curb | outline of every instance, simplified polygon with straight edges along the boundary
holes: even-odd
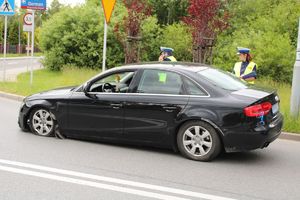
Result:
[[[297,141],[300,141],[300,134],[292,133],[282,132],[279,137],[281,139]],[[1,97],[13,100],[20,101],[20,102],[26,97],[22,96],[13,94],[2,92],[0,90],[0,97]]]
[[[1,97],[13,100],[20,101],[20,102],[26,97],[22,96],[13,94],[2,92],[0,90],[0,97]]]
[[[282,132],[279,137],[280,139],[291,140],[296,141],[300,141],[300,134],[298,134],[292,133]]]

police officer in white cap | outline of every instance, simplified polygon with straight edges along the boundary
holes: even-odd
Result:
[[[177,62],[176,58],[173,55],[174,49],[167,47],[160,47],[161,55],[160,53],[159,61],[164,61]]]
[[[251,84],[254,84],[256,79],[257,79],[257,67],[256,63],[252,62],[252,57],[250,54],[250,49],[241,47],[238,47],[237,49],[237,53],[241,62],[237,62],[234,67],[233,71],[236,76],[246,81]]]

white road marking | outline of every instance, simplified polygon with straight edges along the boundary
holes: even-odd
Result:
[[[14,65],[20,63],[18,62],[8,62],[5,64],[10,65]]]
[[[137,182],[114,178],[95,175],[84,173],[73,171],[60,169],[49,167],[32,164],[19,162],[0,159],[0,163],[14,166],[27,168],[32,169],[49,172],[59,174],[73,176],[77,177],[90,179],[98,181],[102,181],[111,183],[118,184],[140,188],[148,189],[157,191],[170,193],[180,195],[184,195],[184,196],[200,198],[210,200],[233,200],[235,199],[212,195],[184,190],[167,187]],[[0,171],[1,169],[3,170],[1,166]]]
[[[133,189],[117,186],[89,181],[78,179],[61,176],[45,173],[32,171],[28,170],[20,169],[9,167],[1,166],[0,164],[0,170],[21,174],[32,176],[49,179],[59,181],[88,186],[102,189],[109,190],[137,195],[147,197],[159,199],[164,200],[168,200],[172,199],[177,200],[189,200],[187,199],[174,196],[166,195],[150,192],[139,190]]]

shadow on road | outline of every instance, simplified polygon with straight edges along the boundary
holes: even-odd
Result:
[[[227,153],[223,153],[217,157],[215,161],[214,162],[230,163],[235,164],[239,164],[244,163],[242,164],[249,163],[254,163],[252,164],[259,162],[265,162],[270,159],[269,158],[266,153],[263,152],[263,150],[259,150],[255,151],[243,152]]]

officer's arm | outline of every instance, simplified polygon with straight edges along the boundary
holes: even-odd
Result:
[[[242,78],[247,81],[252,81],[256,79],[257,78],[256,65],[253,69],[253,71],[249,74],[243,76]]]

